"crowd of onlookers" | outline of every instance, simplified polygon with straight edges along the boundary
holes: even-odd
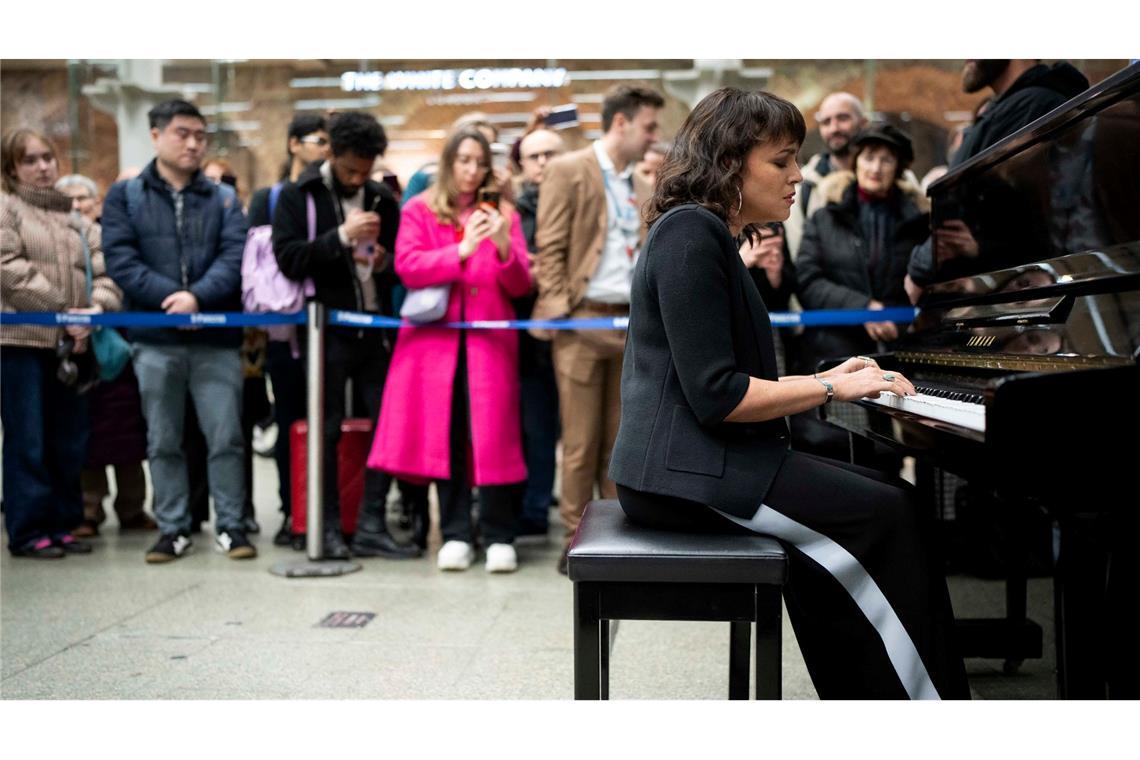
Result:
[[[402,185],[382,164],[388,145],[383,127],[370,113],[301,114],[290,123],[281,181],[256,191],[243,209],[233,169],[223,157],[207,157],[207,122],[194,105],[177,99],[158,104],[149,113],[155,159],[138,171],[126,171],[102,198],[95,182],[80,175],[60,176],[59,156],[49,137],[31,128],[3,136],[3,305],[4,311],[197,313],[271,309],[273,303],[314,299],[328,308],[405,317],[400,329],[325,328],[323,557],[416,558],[427,550],[429,484],[439,499],[440,569],[465,570],[483,546],[487,571],[510,572],[517,568],[516,538],[549,535],[549,509],[557,502],[567,545],[588,500],[616,495],[607,472],[619,416],[624,334],[621,330],[456,330],[432,325],[449,321],[627,317],[631,280],[647,230],[641,212],[659,172],[670,170],[657,119],[665,99],[651,88],[622,85],[609,91],[602,105],[602,137],[573,152],[539,108],[516,144],[504,147],[495,126],[482,114],[470,113],[453,123],[440,155]],[[305,335],[294,328],[123,329],[131,359],[114,374],[94,357],[113,328],[5,326],[0,331],[3,354],[3,503],[9,550],[14,556],[48,558],[90,552],[101,528],[112,466],[119,530],[157,531],[145,561],[157,564],[183,557],[212,510],[216,549],[236,559],[256,557],[252,480],[255,430],[276,423],[275,457],[282,522],[273,543],[300,547],[291,511],[298,502],[290,452],[293,425],[306,417]],[[791,217],[739,251],[768,309],[880,309],[912,303],[930,279],[932,256],[927,198],[911,169],[915,148],[902,128],[869,120],[858,98],[833,92],[814,114],[825,149],[806,161]],[[953,136],[951,168],[1088,86],[1068,63],[1047,67],[1032,61],[970,61],[962,73],[966,91],[995,93],[973,125]],[[778,333],[786,370],[810,373],[822,359],[889,350],[906,326],[885,321]],[[343,505],[337,450],[351,417],[366,418],[369,443],[360,504]],[[844,458],[846,439],[807,414],[791,421],[796,446]],[[410,541],[399,540],[389,529],[390,516],[411,529]],[[144,460],[150,468],[153,517],[146,512]],[[345,511],[357,513],[350,537],[343,531]],[[560,442],[561,490],[553,494]]]

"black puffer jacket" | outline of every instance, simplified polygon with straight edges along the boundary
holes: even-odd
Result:
[[[798,257],[795,262],[799,301],[805,310],[862,309],[874,298],[887,306],[910,305],[903,284],[911,249],[929,234],[927,202],[917,187],[899,182],[892,192],[889,202],[894,224],[887,255],[880,258],[873,272],[868,269],[868,244],[860,230],[857,186],[852,172],[839,172],[828,176],[815,192],[825,192],[831,202],[808,219]],[[803,345],[805,363],[810,369],[820,359],[874,352],[877,348],[862,326],[805,329]]]

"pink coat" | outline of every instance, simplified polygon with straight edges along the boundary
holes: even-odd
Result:
[[[449,479],[449,438],[453,385],[458,359],[460,331],[448,327],[401,327],[385,385],[379,421],[367,466],[415,481]],[[395,249],[395,270],[409,289],[452,282],[445,321],[515,319],[510,299],[526,294],[532,285],[525,240],[518,215],[511,210],[511,254],[506,263],[500,261],[495,243],[485,240],[467,260],[460,263],[455,228],[439,222],[420,194],[404,206]],[[525,481],[527,473],[522,452],[518,363],[518,336],[515,330],[466,330],[467,366],[473,450],[473,485],[498,485]]]

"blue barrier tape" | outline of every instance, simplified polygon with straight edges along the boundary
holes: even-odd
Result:
[[[90,315],[42,312],[0,312],[0,325],[25,325],[46,326],[79,325],[125,327],[213,327],[226,328],[306,324],[307,318],[304,312],[285,314],[208,313],[175,315],[147,312],[121,312]],[[775,327],[816,326],[842,326],[859,325],[869,321],[885,321],[908,323],[915,319],[916,309],[909,307],[893,307],[881,310],[825,310],[802,312],[775,312],[768,315]],[[481,320],[431,324],[433,328],[492,329],[544,329],[548,330],[585,329],[627,329],[628,317],[611,318],[540,320]],[[357,312],[331,310],[329,318],[329,325],[368,328],[398,328],[409,325],[401,319]]]
[[[774,327],[819,326],[848,326],[881,321],[908,323],[914,321],[917,311],[914,307],[891,307],[881,310],[822,310],[799,313],[795,312],[774,312],[769,315]],[[547,329],[552,330],[581,329],[628,329],[628,317],[611,318],[538,320],[472,321],[429,324],[421,326],[437,328],[489,329]],[[331,325],[367,328],[396,328],[410,325],[400,319],[356,312],[332,310],[328,318]]]
[[[167,314],[154,312],[117,312],[98,314],[77,314],[42,312],[0,312],[0,325],[19,325],[54,326],[73,325],[123,327],[211,327],[226,328],[283,325],[304,325],[307,321],[307,315],[303,312],[287,314],[269,313],[230,313]]]

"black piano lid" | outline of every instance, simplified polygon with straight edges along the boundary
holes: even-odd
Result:
[[[929,188],[936,280],[942,283],[1053,260],[1064,255],[1086,252],[1106,254],[1102,276],[1111,278],[1116,248],[1140,241],[1140,64],[1133,64],[1074,98],[947,173]],[[1083,280],[1093,279],[1092,269],[1086,265]]]

